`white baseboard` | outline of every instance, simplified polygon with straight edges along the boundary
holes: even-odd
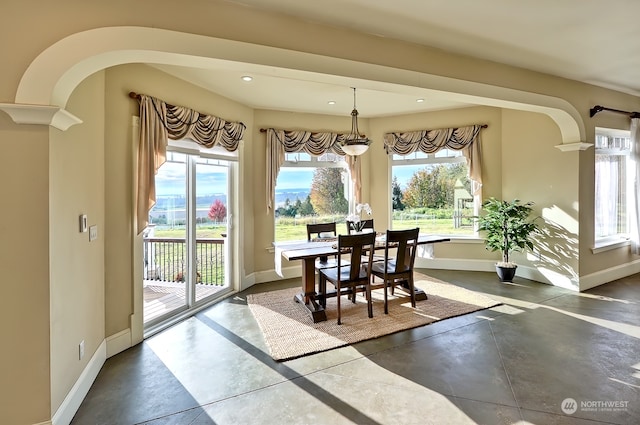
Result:
[[[241,279],[240,286],[237,290],[242,291],[252,286],[256,283],[255,279],[256,277],[256,273],[251,273],[250,275],[246,275]]]
[[[131,333],[130,329],[126,329],[106,338],[106,357],[109,358],[131,347],[132,345]]]
[[[632,275],[640,272],[640,260],[635,260],[635,261],[623,264],[580,277],[580,282],[579,290],[584,291],[606,283]]]
[[[282,276],[278,275],[274,269],[257,272],[252,274],[254,283],[262,283],[300,277],[302,276],[302,269],[300,265],[296,266],[288,267],[282,269]]]
[[[69,425],[84,399],[106,360],[107,346],[105,339],[100,345],[92,357],[76,382],[65,398],[62,403],[53,416],[51,422],[52,425]]]
[[[449,258],[436,258],[432,259],[416,258],[415,263],[415,268],[434,269],[454,270],[475,271],[495,271],[495,261]]]
[[[543,263],[539,266],[518,266],[516,275],[523,278],[576,291],[583,291],[633,274],[640,273],[640,260],[635,261],[579,277],[545,268]],[[483,260],[448,258],[438,258],[432,259],[416,258],[415,268],[469,271],[495,272],[495,260]],[[282,269],[283,276],[278,275],[274,269],[257,272],[251,275],[254,283],[261,283],[299,277],[301,276],[301,266]]]

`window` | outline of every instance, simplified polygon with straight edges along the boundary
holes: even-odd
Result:
[[[320,222],[344,222],[349,210],[351,195],[351,181],[348,169],[343,157],[329,152],[317,157],[303,152],[285,154],[285,162],[279,172],[275,190],[275,241],[300,240],[306,240],[306,224]]]
[[[473,235],[475,231],[472,218],[477,211],[475,198],[472,189],[472,183],[468,176],[468,167],[461,151],[443,149],[433,154],[417,152],[404,156],[394,154],[392,158],[392,183],[391,187],[392,211],[392,229],[403,229],[419,226],[422,232],[427,233],[455,235]]]
[[[596,128],[595,149],[595,238],[599,243],[626,237],[628,232],[627,199],[627,177],[628,159],[630,151],[630,135],[629,131]]]

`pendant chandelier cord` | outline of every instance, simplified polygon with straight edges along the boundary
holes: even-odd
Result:
[[[357,119],[358,115],[358,112],[356,106],[356,91],[355,87],[352,87],[353,91],[353,102],[354,106],[352,112],[351,111],[352,121],[352,128],[350,136],[355,136],[355,139],[359,139],[361,137],[359,132]],[[348,139],[350,138],[349,136]]]

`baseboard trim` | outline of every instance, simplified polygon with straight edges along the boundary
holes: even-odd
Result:
[[[302,275],[302,271],[301,264],[297,266],[288,267],[282,269],[282,276],[276,273],[275,269],[268,270],[256,272],[252,274],[254,283],[262,283],[287,279],[301,277]]]
[[[556,271],[545,267],[543,262],[538,266],[530,266],[518,265],[516,276],[575,291],[584,291],[603,284],[635,274],[640,272],[640,259],[632,262],[623,264],[580,277]],[[432,259],[416,258],[415,268],[489,272],[495,272],[495,260],[483,260],[448,258],[436,258]],[[251,275],[253,283],[262,283],[300,277],[301,273],[301,266],[294,266],[282,270],[282,276],[278,275],[274,269],[257,272]]]
[[[631,262],[623,264],[599,271],[580,277],[580,291],[584,291],[612,281],[626,277],[640,272],[640,260],[636,260]]]
[[[106,338],[106,353],[107,359],[131,347],[132,346],[131,329],[126,329]]]
[[[416,258],[415,263],[415,268],[432,269],[457,270],[468,271],[495,271],[495,261],[485,260],[460,259],[454,258],[436,258],[430,259],[420,258]]]
[[[53,416],[51,421],[52,425],[69,425],[96,378],[98,374],[105,362],[107,357],[107,344],[105,339],[100,345],[92,357],[76,382],[65,398],[62,403]]]

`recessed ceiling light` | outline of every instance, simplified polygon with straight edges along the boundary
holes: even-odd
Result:
[[[243,81],[248,82],[252,81],[253,79],[253,77],[246,75],[241,77]]]
[[[424,99],[423,98],[419,98],[415,101],[418,103],[423,103],[424,101]]]
[[[327,102],[329,105],[335,105],[336,103],[336,101],[332,100],[331,100]]]

